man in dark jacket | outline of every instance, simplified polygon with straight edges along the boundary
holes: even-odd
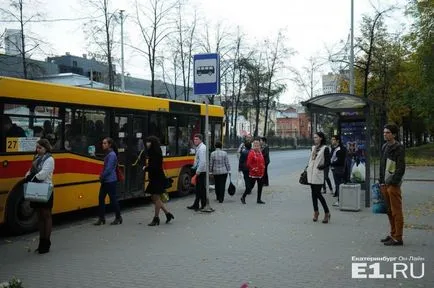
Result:
[[[331,160],[330,164],[335,184],[335,190],[334,197],[337,197],[337,201],[332,206],[339,206],[339,185],[345,182],[345,172],[347,152],[345,147],[341,143],[340,137],[338,135],[334,135],[331,140],[332,142]]]
[[[388,124],[384,126],[383,135],[386,142],[383,146],[380,164],[380,179],[379,179],[381,190],[388,208],[387,213],[391,228],[390,235],[380,241],[389,246],[402,246],[403,242],[402,238],[403,234],[403,214],[401,192],[400,188],[405,171],[405,156],[404,147],[397,141],[396,141],[399,130],[397,126],[393,124]]]
[[[269,186],[268,167],[269,163],[270,165],[269,147],[267,143],[267,138],[265,137],[261,137],[260,142],[261,146],[261,150],[265,161],[265,169],[263,179],[263,186]]]

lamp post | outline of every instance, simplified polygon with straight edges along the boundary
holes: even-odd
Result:
[[[123,13],[125,10],[120,10],[121,29],[121,91],[124,92],[125,92],[125,87],[124,70],[124,54],[123,31],[123,24],[124,20]]]
[[[354,77],[354,0],[351,0],[351,20],[350,47],[350,65],[349,69],[350,83],[350,94],[354,94],[354,88],[355,84]]]

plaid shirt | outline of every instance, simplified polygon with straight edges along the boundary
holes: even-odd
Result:
[[[215,175],[225,174],[230,173],[230,169],[231,170],[227,154],[228,153],[218,148],[213,152],[211,153],[210,160],[210,173],[212,173]]]

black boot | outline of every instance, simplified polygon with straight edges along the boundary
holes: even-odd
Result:
[[[169,223],[173,218],[174,220],[174,215],[169,212],[166,214],[166,224]]]
[[[38,250],[39,255],[40,254],[44,254],[49,252],[51,245],[51,241],[48,239],[40,239],[40,246]]]
[[[148,224],[148,226],[158,226],[160,224],[160,220],[159,217],[154,217],[151,223]]]
[[[117,217],[116,217],[114,221],[109,224],[111,225],[115,225],[122,224],[123,220],[121,216]]]
[[[43,241],[44,240],[40,238],[39,241],[38,248],[36,248],[34,252],[37,253],[38,253],[41,248],[41,246]]]

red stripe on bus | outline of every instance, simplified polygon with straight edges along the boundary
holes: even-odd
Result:
[[[77,159],[68,158],[55,159],[55,174],[76,173],[84,174],[99,175],[103,168],[103,163],[100,164]],[[31,166],[31,161],[27,160],[21,160],[19,161],[9,161],[7,167],[0,167],[0,179],[24,177],[25,173],[28,171]],[[163,168],[166,170],[179,168],[186,165],[192,165],[194,161],[187,159],[188,160],[168,161],[163,163]]]
[[[195,160],[191,160],[187,159],[187,160],[169,161],[163,163],[163,169],[165,170],[179,168],[186,165],[193,165],[194,161]]]
[[[68,158],[55,159],[55,174],[75,173],[88,174],[99,175],[102,169],[103,164],[94,163],[83,160],[74,159]],[[23,160],[25,161],[9,161],[7,167],[0,168],[0,179],[7,178],[11,178],[24,177],[25,173],[28,171],[31,166],[31,161]]]

